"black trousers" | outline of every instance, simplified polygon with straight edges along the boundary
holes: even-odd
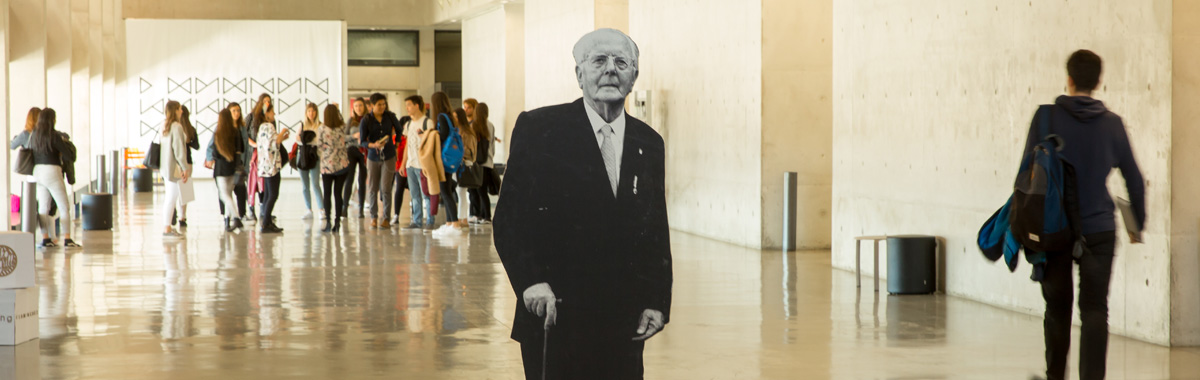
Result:
[[[340,175],[326,174],[321,174],[323,188],[324,202],[325,205],[331,205],[331,196],[337,203],[333,206],[337,209],[336,216],[338,218],[343,217],[345,211],[344,200],[342,196],[333,196],[333,194],[342,194],[344,185],[352,172],[348,171]],[[329,220],[330,214],[330,207],[325,207],[324,211],[326,220]]]
[[[238,204],[237,206],[239,211],[238,215],[245,215],[247,200],[247,189],[246,182],[249,177],[243,174],[238,177],[235,181],[234,195]],[[225,215],[225,205],[222,200],[218,199],[219,208],[221,215]]]
[[[1115,231],[1085,235],[1090,252],[1084,254],[1078,261],[1080,282],[1078,303],[1081,313],[1080,361],[1079,365],[1080,379],[1085,380],[1101,379],[1105,378],[1108,335],[1108,296],[1115,246]],[[1072,269],[1074,260],[1069,252],[1048,254],[1045,277],[1042,283],[1042,292],[1047,304],[1044,323],[1047,369],[1047,379],[1065,379],[1070,343],[1074,289]]]
[[[440,202],[445,212],[445,217],[447,222],[458,222],[457,193],[456,191],[457,183],[448,176],[445,182],[440,182],[440,189],[441,193]]]
[[[402,176],[402,172],[398,170],[394,178],[395,183],[393,187],[394,189],[394,199],[392,204],[394,215],[398,217],[401,210],[403,197],[408,187],[407,177]]]
[[[643,359],[644,342],[597,337],[595,331],[574,331],[552,328],[549,334],[549,348],[545,350],[548,356],[545,361],[546,369],[546,379],[582,379],[611,380],[643,379],[644,372]],[[522,359],[527,380],[542,380],[543,350],[543,336],[539,333],[536,338],[521,344]]]
[[[471,215],[479,219],[486,220],[491,220],[491,208],[490,199],[484,187],[479,187],[481,188],[469,189],[468,192],[470,199],[470,211]]]
[[[262,211],[261,215],[263,222],[261,223],[272,223],[273,210],[280,194],[281,176],[278,174],[271,177],[263,177],[264,188],[263,195]]]
[[[357,181],[358,185],[359,211],[361,215],[364,211],[366,192],[367,171],[366,168],[366,158],[357,147],[349,147],[347,151],[351,169],[348,174],[347,180],[352,180],[355,176],[356,170],[358,174]],[[350,186],[348,182],[344,187],[344,191],[338,193],[343,195],[345,202],[343,207],[348,207],[349,201],[353,194],[352,190],[353,186]]]

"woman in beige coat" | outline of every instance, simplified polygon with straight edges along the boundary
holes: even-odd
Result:
[[[165,112],[167,116],[164,124],[163,137],[160,143],[160,171],[163,176],[165,188],[165,199],[162,207],[164,222],[164,238],[178,238],[183,236],[178,232],[172,229],[171,218],[173,213],[179,205],[180,191],[180,184],[188,181],[191,174],[191,166],[187,161],[188,137],[180,121],[182,117],[182,109],[180,103],[171,101],[166,104]],[[179,210],[181,216],[183,210]]]

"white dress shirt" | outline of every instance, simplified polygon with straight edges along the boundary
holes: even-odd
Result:
[[[620,113],[614,121],[610,123],[605,122],[603,118],[585,102],[585,109],[598,143],[598,147],[602,147],[604,139],[601,129],[604,125],[608,125],[612,127],[614,133],[612,137],[615,141],[611,141],[615,149],[617,165],[616,172],[616,178],[620,179],[620,169],[623,157],[623,147],[626,124],[625,112],[622,107]]]

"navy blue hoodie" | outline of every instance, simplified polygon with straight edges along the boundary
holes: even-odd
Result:
[[[1144,228],[1146,215],[1144,194],[1145,188],[1144,181],[1132,152],[1128,136],[1121,118],[1107,109],[1101,101],[1089,97],[1075,96],[1059,96],[1053,108],[1051,132],[1064,138],[1065,146],[1061,154],[1075,167],[1082,223],[1082,233],[1091,234],[1116,230],[1115,207],[1106,185],[1108,177],[1113,168],[1118,168],[1124,178],[1134,213],[1140,227]],[[1027,156],[1037,141],[1038,127],[1036,117],[1031,126],[1025,150]]]

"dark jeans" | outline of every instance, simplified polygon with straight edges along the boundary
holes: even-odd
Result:
[[[272,223],[273,210],[280,193],[281,177],[279,174],[271,177],[263,177],[264,188],[263,195],[262,212],[260,216],[265,224]]]
[[[366,158],[357,147],[350,147],[347,151],[351,169],[350,169],[346,180],[354,179],[356,170],[358,173],[358,186],[359,212],[361,215],[364,211],[366,192],[367,171],[366,168]],[[344,205],[348,205],[350,199],[353,194],[352,191],[353,187],[348,182],[344,187],[344,191],[338,194],[342,194],[345,201]]]
[[[457,196],[456,191],[457,183],[452,179],[448,178],[445,182],[440,182],[441,194],[441,203],[445,212],[445,218],[448,223],[458,221],[458,211],[456,199]]]
[[[324,210],[326,220],[329,220],[330,214],[331,202],[331,196],[336,202],[335,207],[337,211],[335,216],[340,219],[344,214],[344,199],[339,196],[333,196],[333,194],[342,194],[343,188],[352,171],[347,171],[339,175],[325,174],[321,175],[323,187],[324,203],[326,206]]]
[[[238,215],[245,215],[247,200],[247,187],[246,182],[249,178],[243,174],[238,177],[235,182],[234,194],[236,198],[237,206],[239,211]],[[225,215],[225,206],[224,202],[218,199],[219,208],[221,215]]]
[[[545,379],[594,379],[598,380],[618,379],[623,380],[642,379],[644,375],[643,354],[645,342],[602,338],[596,337],[596,332],[582,331],[568,331],[552,328],[549,333],[549,346],[547,350],[546,373]],[[522,361],[527,380],[542,380],[543,350],[543,338],[539,332],[537,337],[521,344]]]
[[[1078,302],[1081,313],[1080,361],[1079,365],[1080,379],[1085,380],[1101,379],[1105,378],[1108,335],[1108,296],[1115,246],[1115,232],[1108,232],[1085,235],[1090,252],[1084,254],[1078,261],[1080,281]],[[1045,278],[1042,282],[1042,292],[1047,304],[1044,323],[1047,369],[1047,379],[1065,379],[1070,343],[1074,289],[1072,269],[1074,261],[1070,252],[1048,253]]]

